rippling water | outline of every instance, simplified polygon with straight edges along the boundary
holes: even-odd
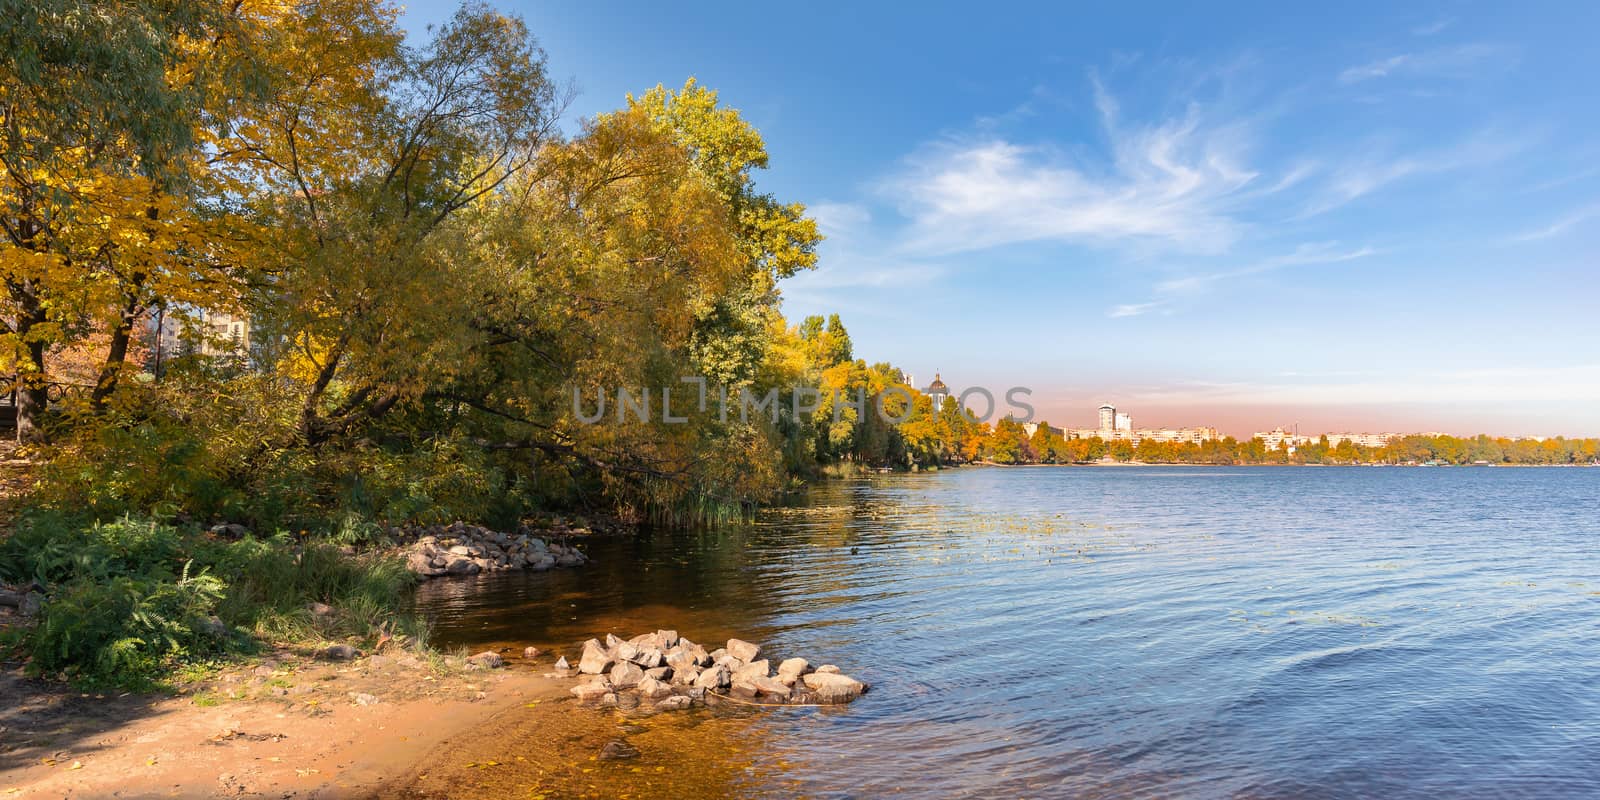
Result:
[[[589,544],[596,563],[582,570],[430,584],[419,598],[443,644],[539,644],[568,649],[590,635],[674,628],[699,641],[748,637],[776,654],[834,663],[874,684],[872,692],[847,709],[767,711],[747,718],[764,745],[741,751],[743,779],[723,793],[856,797],[1600,797],[1600,469],[1176,468],[971,469],[823,484],[798,507],[771,510],[752,526],[716,533],[664,534]]]

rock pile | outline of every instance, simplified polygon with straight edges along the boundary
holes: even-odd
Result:
[[[545,570],[557,567],[577,567],[587,562],[587,557],[575,546],[535,535],[535,529],[523,527],[516,533],[500,532],[458,521],[448,525],[437,525],[420,528],[391,530],[391,535],[403,543],[408,567],[422,578],[476,574],[483,572],[518,569]]]
[[[805,658],[789,658],[778,663],[774,672],[771,660],[760,658],[760,646],[738,639],[729,639],[725,647],[710,651],[670,630],[662,630],[623,640],[609,634],[604,642],[593,638],[584,643],[577,667],[581,682],[570,691],[582,701],[608,705],[632,705],[645,700],[659,710],[683,709],[706,701],[707,696],[721,696],[768,705],[790,704],[795,705],[840,704],[852,702],[868,690],[867,684],[842,674],[836,666],[822,665],[813,669]],[[567,666],[565,657],[556,665],[564,673]]]

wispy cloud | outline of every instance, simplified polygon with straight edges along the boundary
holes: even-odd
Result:
[[[1197,290],[1218,282],[1246,276],[1255,275],[1293,266],[1341,263],[1365,258],[1378,252],[1374,248],[1340,249],[1338,242],[1302,243],[1293,252],[1280,256],[1265,259],[1241,268],[1205,273],[1167,280],[1157,284],[1157,291],[1172,293]]]
[[[1433,36],[1443,31],[1453,25],[1457,21],[1452,17],[1446,17],[1427,24],[1417,26],[1412,29],[1412,34],[1419,37],[1428,37]]]
[[[1435,151],[1395,156],[1387,159],[1368,157],[1329,169],[1325,180],[1304,208],[1294,219],[1305,219],[1330,211],[1403,179],[1473,167],[1479,167],[1502,160],[1525,149],[1532,138],[1528,135],[1509,135],[1494,131],[1485,131],[1453,145]]]
[[[1261,175],[1243,161],[1242,145],[1250,140],[1247,124],[1209,119],[1200,105],[1191,103],[1181,115],[1151,124],[1125,124],[1114,99],[1094,80],[1096,106],[1109,148],[1103,159],[1070,158],[1052,146],[1024,144],[997,138],[945,141],[921,149],[905,161],[903,171],[883,183],[881,192],[894,199],[911,223],[906,245],[911,253],[943,255],[1020,243],[1048,241],[1092,245],[1155,244],[1187,252],[1223,252],[1241,236],[1243,226],[1234,212]],[[1269,185],[1290,185],[1278,178]]]
[[[1510,241],[1519,242],[1526,242],[1547,239],[1558,236],[1589,221],[1600,218],[1600,204],[1595,204],[1581,209],[1564,216],[1547,226],[1526,232],[1512,237]]]
[[[1498,45],[1477,43],[1392,55],[1347,68],[1338,75],[1339,82],[1348,85],[1395,75],[1406,75],[1422,77],[1463,78],[1472,76],[1481,64],[1490,60],[1508,60],[1515,54],[1507,48]]]
[[[1121,318],[1137,316],[1153,311],[1162,307],[1165,303],[1161,301],[1134,304],[1124,304],[1115,306],[1106,313],[1108,318]]]

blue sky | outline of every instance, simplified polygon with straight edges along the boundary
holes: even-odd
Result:
[[[1282,5],[1148,4],[1134,10],[1061,4],[833,4],[498,2],[494,6],[523,15],[549,54],[552,72],[579,88],[573,119],[619,106],[625,94],[695,76],[763,130],[773,163],[759,184],[782,199],[806,202],[828,233],[819,269],[785,284],[785,314],[841,312],[862,357],[895,362],[926,382],[937,368],[952,386],[1031,387],[1042,416],[1057,424],[1092,425],[1095,405],[1109,399],[1145,424],[1214,424],[1236,435],[1297,422],[1303,430],[1435,430],[1532,435],[1600,435],[1600,47],[1600,7],[1583,3],[1494,6],[1467,4]],[[454,3],[412,3],[405,22],[414,29],[447,16]]]

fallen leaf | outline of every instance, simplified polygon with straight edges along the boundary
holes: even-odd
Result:
[[[69,770],[78,770],[83,768],[81,761],[76,761],[76,760],[71,763],[67,768]]]

